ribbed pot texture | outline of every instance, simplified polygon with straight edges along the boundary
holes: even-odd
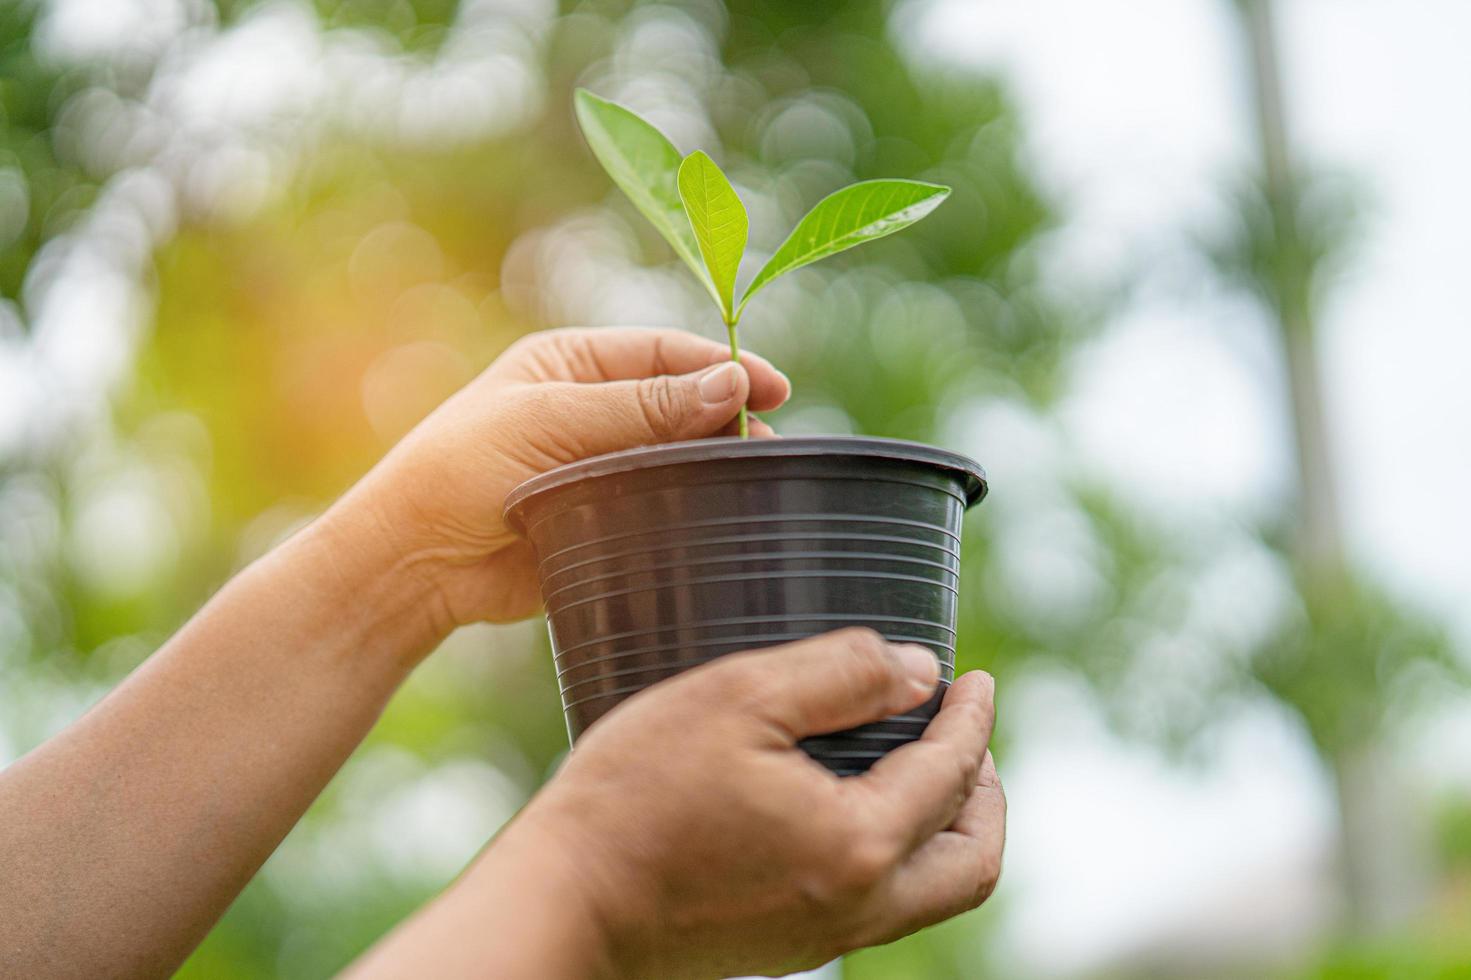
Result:
[[[771,440],[714,439],[626,451],[575,463],[533,478],[507,499],[506,520],[533,545],[570,738],[574,741],[595,721],[640,689],[724,654],[788,642],[847,626],[869,626],[893,641],[921,643],[941,660],[942,688],[930,702],[904,715],[803,741],[804,750],[835,773],[863,773],[888,750],[920,737],[953,676],[963,512],[987,492],[983,470],[969,458],[918,444],[869,438],[826,437]]]

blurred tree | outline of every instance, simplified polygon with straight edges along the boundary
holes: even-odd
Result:
[[[1319,309],[1349,235],[1352,204],[1295,161],[1288,127],[1272,0],[1234,0],[1245,40],[1258,136],[1259,172],[1239,195],[1240,226],[1218,255],[1222,272],[1254,293],[1276,322],[1287,390],[1298,492],[1284,523],[1291,529],[1285,543],[1301,599],[1301,612],[1253,662],[1255,676],[1272,693],[1297,710],[1332,770],[1341,820],[1340,859],[1349,922],[1355,931],[1398,926],[1414,914],[1426,891],[1424,823],[1387,758],[1385,740],[1418,698],[1412,688],[1465,679],[1441,629],[1357,576],[1345,554],[1335,474],[1331,420],[1322,387],[1317,346]]]

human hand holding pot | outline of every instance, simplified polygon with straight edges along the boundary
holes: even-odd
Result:
[[[429,607],[437,640],[459,625],[476,621],[511,621],[531,615],[540,605],[531,549],[505,526],[501,513],[509,490],[538,473],[587,457],[650,444],[734,433],[734,421],[742,405],[761,412],[779,407],[791,392],[787,379],[766,360],[747,352],[734,364],[728,346],[678,330],[626,328],[544,330],[516,342],[472,382],[432,413],[324,516],[344,550],[372,550],[371,563],[411,572]],[[752,435],[771,436],[770,427],[752,420]]]
[[[922,739],[893,751],[863,776],[839,779],[795,747],[803,736],[850,727],[910,709],[930,696],[938,680],[935,658],[924,648],[892,645],[867,630],[846,630],[767,650],[724,657],[638,694],[588,732],[563,769],[450,890],[366,957],[357,967],[363,975],[716,977],[747,973],[783,973],[816,966],[848,950],[894,939],[981,904],[1000,876],[1006,803],[987,747],[994,719],[992,680],[980,671],[958,677]]]

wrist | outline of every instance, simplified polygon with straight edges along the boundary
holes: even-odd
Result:
[[[404,668],[412,668],[440,643],[452,628],[442,610],[441,596],[417,570],[399,554],[372,516],[355,507],[341,505],[335,505],[292,538],[284,548],[288,560],[297,564],[296,583],[319,594],[341,628],[353,634],[367,653],[381,654]]]
[[[533,808],[504,831],[442,901],[459,904],[458,914],[471,914],[488,946],[486,962],[496,963],[495,975],[509,977],[562,977],[597,980],[631,975],[620,961],[627,952],[613,927],[605,882],[568,841],[538,820]]]

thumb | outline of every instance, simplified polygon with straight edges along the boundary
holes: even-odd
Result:
[[[716,435],[736,415],[749,396],[750,382],[743,365],[729,361],[684,375],[661,375],[642,379],[592,384],[561,383],[536,386],[545,400],[536,407],[539,429],[556,435],[550,446],[576,449],[579,456],[591,456],[644,445]]]
[[[890,643],[872,629],[851,628],[764,650],[721,658],[694,673],[717,692],[719,703],[740,705],[742,711],[759,715],[782,731],[792,744],[804,737],[842,730],[902,713],[924,703],[933,695],[939,680],[939,662],[933,653],[920,645]],[[750,698],[731,695],[743,691],[752,693]]]

